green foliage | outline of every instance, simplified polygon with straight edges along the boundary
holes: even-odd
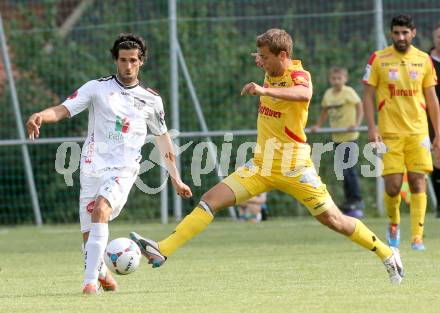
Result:
[[[373,1],[296,1],[282,0],[269,2],[261,0],[243,1],[177,1],[177,16],[178,38],[208,126],[210,130],[255,129],[259,99],[239,96],[242,86],[250,81],[263,82],[264,73],[254,65],[255,37],[269,28],[283,27],[294,37],[294,58],[301,59],[304,67],[311,72],[315,94],[309,109],[309,125],[314,124],[319,114],[322,94],[328,87],[328,69],[333,65],[346,66],[350,74],[349,84],[361,93],[361,78],[365,63],[374,48],[373,37],[374,22]],[[114,67],[109,52],[117,33],[134,31],[147,39],[149,50],[149,59],[141,71],[141,79],[158,91],[164,99],[167,122],[171,129],[168,9],[167,1],[110,0],[93,2],[65,38],[60,38],[57,29],[74,8],[55,0],[20,1],[10,7],[15,14],[3,15],[12,59],[23,121],[32,113],[61,102],[86,81],[113,73]],[[45,222],[77,221],[79,185],[77,172],[74,187],[67,187],[62,177],[54,171],[56,145],[42,145],[29,148]],[[32,221],[29,197],[19,148],[0,148],[0,182],[0,198],[8,201],[0,206],[0,223],[16,223]],[[121,219],[136,220],[144,218],[159,218],[160,197],[146,195],[134,187]],[[180,131],[201,130],[185,79],[180,68],[179,89]],[[85,136],[87,124],[87,112],[56,125],[45,125],[40,133],[42,137]],[[0,95],[1,139],[18,138],[8,87],[4,87]],[[274,192],[269,195],[270,215],[302,215],[308,212],[285,194]],[[343,200],[342,183],[337,181],[333,173],[331,153],[326,153],[321,166],[321,175],[338,203]],[[193,186],[194,198],[184,202],[184,211],[190,211],[204,192],[220,179],[213,173],[202,177],[202,186]],[[427,15],[426,19],[418,18],[423,27],[436,20],[435,10],[428,12],[434,2],[427,0],[416,3],[406,3],[406,8]],[[370,216],[375,212],[375,179],[362,179],[362,187]],[[193,154],[191,149],[181,157],[183,178],[192,185],[190,169]],[[228,173],[235,169],[236,148],[244,141],[255,141],[254,137],[234,137],[232,161]],[[160,183],[158,167],[140,176],[156,187]],[[401,5],[392,2],[383,4],[387,14],[394,13]],[[329,135],[310,135],[309,142],[328,142]],[[419,33],[425,47],[430,36]],[[220,153],[221,137],[214,140]],[[145,147],[142,152],[147,155],[152,147]],[[205,139],[195,138],[193,146]],[[366,138],[362,134],[360,142],[365,144]],[[169,197],[171,211],[173,196]]]

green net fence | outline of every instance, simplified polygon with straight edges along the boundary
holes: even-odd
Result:
[[[437,0],[413,1],[334,1],[192,0],[176,1],[178,39],[209,129],[227,131],[245,129],[255,129],[258,103],[254,97],[241,98],[239,94],[242,86],[249,81],[262,82],[263,74],[255,65],[250,53],[255,51],[255,36],[270,28],[285,28],[294,38],[294,57],[301,59],[305,68],[311,72],[314,85],[314,96],[310,107],[309,125],[313,125],[319,114],[322,95],[328,85],[328,69],[336,64],[348,68],[350,79],[348,84],[362,94],[361,76],[369,56],[376,48],[375,4],[382,2],[384,27],[387,33],[390,17],[398,13],[412,13],[418,29],[415,44],[426,51],[431,45],[431,31],[439,19],[440,4]],[[164,100],[168,125],[172,126],[170,100],[169,12],[168,1],[118,0],[97,1],[89,0],[1,0],[0,9],[7,37],[23,122],[34,112],[61,102],[86,81],[114,73],[114,68],[109,51],[117,34],[124,32],[133,32],[145,37],[150,48],[149,60],[141,73],[141,80],[160,93]],[[66,186],[63,177],[54,170],[56,150],[60,144],[28,145],[42,216],[45,223],[75,222],[78,218],[79,174],[75,172],[73,187]],[[19,145],[0,146],[0,224],[32,223],[34,218]],[[19,139],[4,64],[0,62],[0,141]],[[146,195],[134,187],[121,217],[129,220],[154,219],[160,216],[160,197]],[[41,138],[84,137],[87,129],[87,112],[55,125],[44,125]],[[201,131],[185,78],[179,76],[179,100],[180,132]],[[274,191],[269,196],[270,214],[282,216],[308,214],[288,196]],[[326,153],[321,163],[320,174],[338,203],[343,200],[342,182],[337,181],[333,170],[332,153]],[[184,213],[190,211],[204,192],[218,181],[217,174],[203,175],[201,186],[193,186],[194,198],[184,202]],[[361,178],[362,191],[368,214],[375,214],[375,179]],[[191,185],[192,179],[190,171],[192,153],[184,153],[181,158],[183,178]],[[158,168],[141,175],[142,180],[157,186],[161,184]],[[233,151],[243,142],[255,141],[255,136],[234,136]],[[330,141],[330,135],[309,135],[310,143]],[[196,144],[205,139],[196,137],[182,139],[181,144],[192,140]],[[221,147],[223,137],[213,138],[217,146]],[[145,145],[142,153],[147,156],[152,145]],[[366,141],[366,133],[360,137],[361,150]],[[229,173],[237,166],[233,157]],[[170,197],[170,213],[172,210],[172,197]],[[361,158],[360,164],[369,164]]]

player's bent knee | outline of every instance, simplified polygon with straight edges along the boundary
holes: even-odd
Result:
[[[99,197],[93,209],[92,216],[92,222],[95,223],[107,223],[110,217],[112,210],[112,209],[107,199],[103,198],[104,197]]]

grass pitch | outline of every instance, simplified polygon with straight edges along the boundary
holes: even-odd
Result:
[[[440,312],[440,221],[429,215],[426,224],[426,252],[413,252],[409,246],[409,222],[407,218],[402,221],[402,245],[401,250],[406,273],[405,281],[399,286],[390,285],[384,266],[374,254],[357,246],[350,241],[320,225],[312,218],[272,220],[258,224],[251,224],[217,220],[203,233],[173,255],[161,269],[151,269],[144,261],[134,274],[116,277],[121,290],[116,293],[103,293],[95,297],[85,297],[81,294],[82,268],[81,238],[78,225],[4,228],[0,229],[0,313],[75,312],[104,312],[108,313],[161,312],[315,312],[394,312]],[[159,240],[172,231],[175,225],[143,224],[132,225],[112,223],[110,227],[110,239],[128,235],[130,230],[134,230]],[[380,237],[384,239],[385,219],[366,219],[365,223]]]

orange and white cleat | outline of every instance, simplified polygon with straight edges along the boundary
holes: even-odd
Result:
[[[85,285],[83,289],[83,294],[86,295],[96,295],[98,293],[96,285],[92,283],[89,283]]]
[[[101,285],[102,289],[105,291],[117,291],[118,287],[116,280],[113,277],[110,272],[110,271],[107,270],[107,272],[105,276],[101,275],[99,275],[98,280]]]

